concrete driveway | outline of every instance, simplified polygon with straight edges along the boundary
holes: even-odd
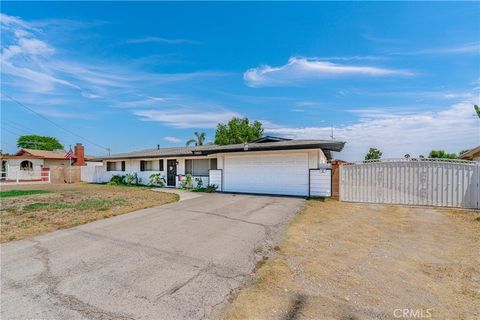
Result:
[[[213,316],[224,306],[231,291],[248,281],[256,260],[268,251],[279,238],[287,222],[302,206],[304,200],[294,198],[221,194],[207,194],[201,197],[132,213],[28,239],[1,245],[1,319],[198,319]]]

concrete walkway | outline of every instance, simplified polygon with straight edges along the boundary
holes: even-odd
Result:
[[[205,193],[197,192],[192,192],[187,190],[183,190],[175,188],[168,188],[164,187],[166,188],[153,188],[152,190],[161,192],[172,193],[179,195],[179,201],[182,201],[197,198],[202,196],[206,194]]]
[[[274,197],[221,194],[203,194],[197,198],[139,211],[28,239],[1,245],[1,319],[199,319],[211,317],[226,304],[230,292],[250,279],[250,273],[256,262],[274,246],[289,220],[303,206],[303,199]]]

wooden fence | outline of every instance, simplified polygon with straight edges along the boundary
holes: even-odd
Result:
[[[450,161],[429,159],[413,160],[392,160],[370,161],[342,165],[340,171],[340,200],[345,201],[375,203],[398,204],[470,208],[479,209],[480,195],[480,163],[468,161]]]

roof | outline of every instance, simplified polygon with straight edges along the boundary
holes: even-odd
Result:
[[[474,156],[476,153],[480,154],[480,145],[472,149],[467,152],[464,153],[459,156],[460,159],[471,160]]]
[[[18,156],[26,156],[30,155],[35,157],[39,157],[49,159],[65,159],[67,152],[63,151],[51,151],[43,150],[29,149],[23,148],[18,151],[15,155]]]
[[[23,148],[18,151],[15,155],[15,157],[21,156],[22,158],[26,158],[30,157],[33,158],[54,159],[65,160],[67,156],[68,153],[65,151],[53,151],[43,150],[31,149]],[[95,158],[95,156],[91,155],[86,155],[84,156],[85,160],[89,160]]]
[[[343,149],[345,142],[330,140],[284,140],[286,141],[266,142],[254,142],[243,144],[217,145],[208,145],[189,147],[159,148],[161,149],[149,149],[125,153],[116,154],[98,157],[94,160],[123,159],[146,158],[168,157],[187,156],[203,156],[211,154],[230,152],[266,151],[281,150],[304,149],[315,149],[319,148],[325,151],[334,151],[338,152]]]
[[[26,155],[19,156],[13,155],[0,155],[0,159],[45,159],[42,157],[28,155],[24,156]]]

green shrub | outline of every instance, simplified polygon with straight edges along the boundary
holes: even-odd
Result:
[[[154,173],[156,174],[151,174],[149,177],[149,185],[151,186],[164,187],[165,185],[165,178],[159,173]]]
[[[124,175],[113,175],[111,179],[108,183],[110,185],[124,185],[126,184],[125,180],[126,176]]]
[[[180,187],[184,189],[192,189],[193,187],[193,176],[190,174],[186,174],[183,178],[181,182],[180,183]]]
[[[138,177],[137,173],[132,173],[134,174],[127,174],[125,177],[125,184],[130,185],[140,185],[142,181],[142,179]]]
[[[199,191],[203,192],[205,188],[203,186],[203,180],[200,178],[195,178],[196,183],[196,187],[194,189],[195,191]]]
[[[205,192],[210,193],[216,192],[217,188],[218,190],[218,185],[213,184],[209,184],[206,188]]]
[[[193,192],[203,192],[212,193],[216,191],[218,187],[218,186],[214,184],[210,184],[206,187],[200,186],[202,187],[198,187],[198,184],[197,187],[191,190]]]

